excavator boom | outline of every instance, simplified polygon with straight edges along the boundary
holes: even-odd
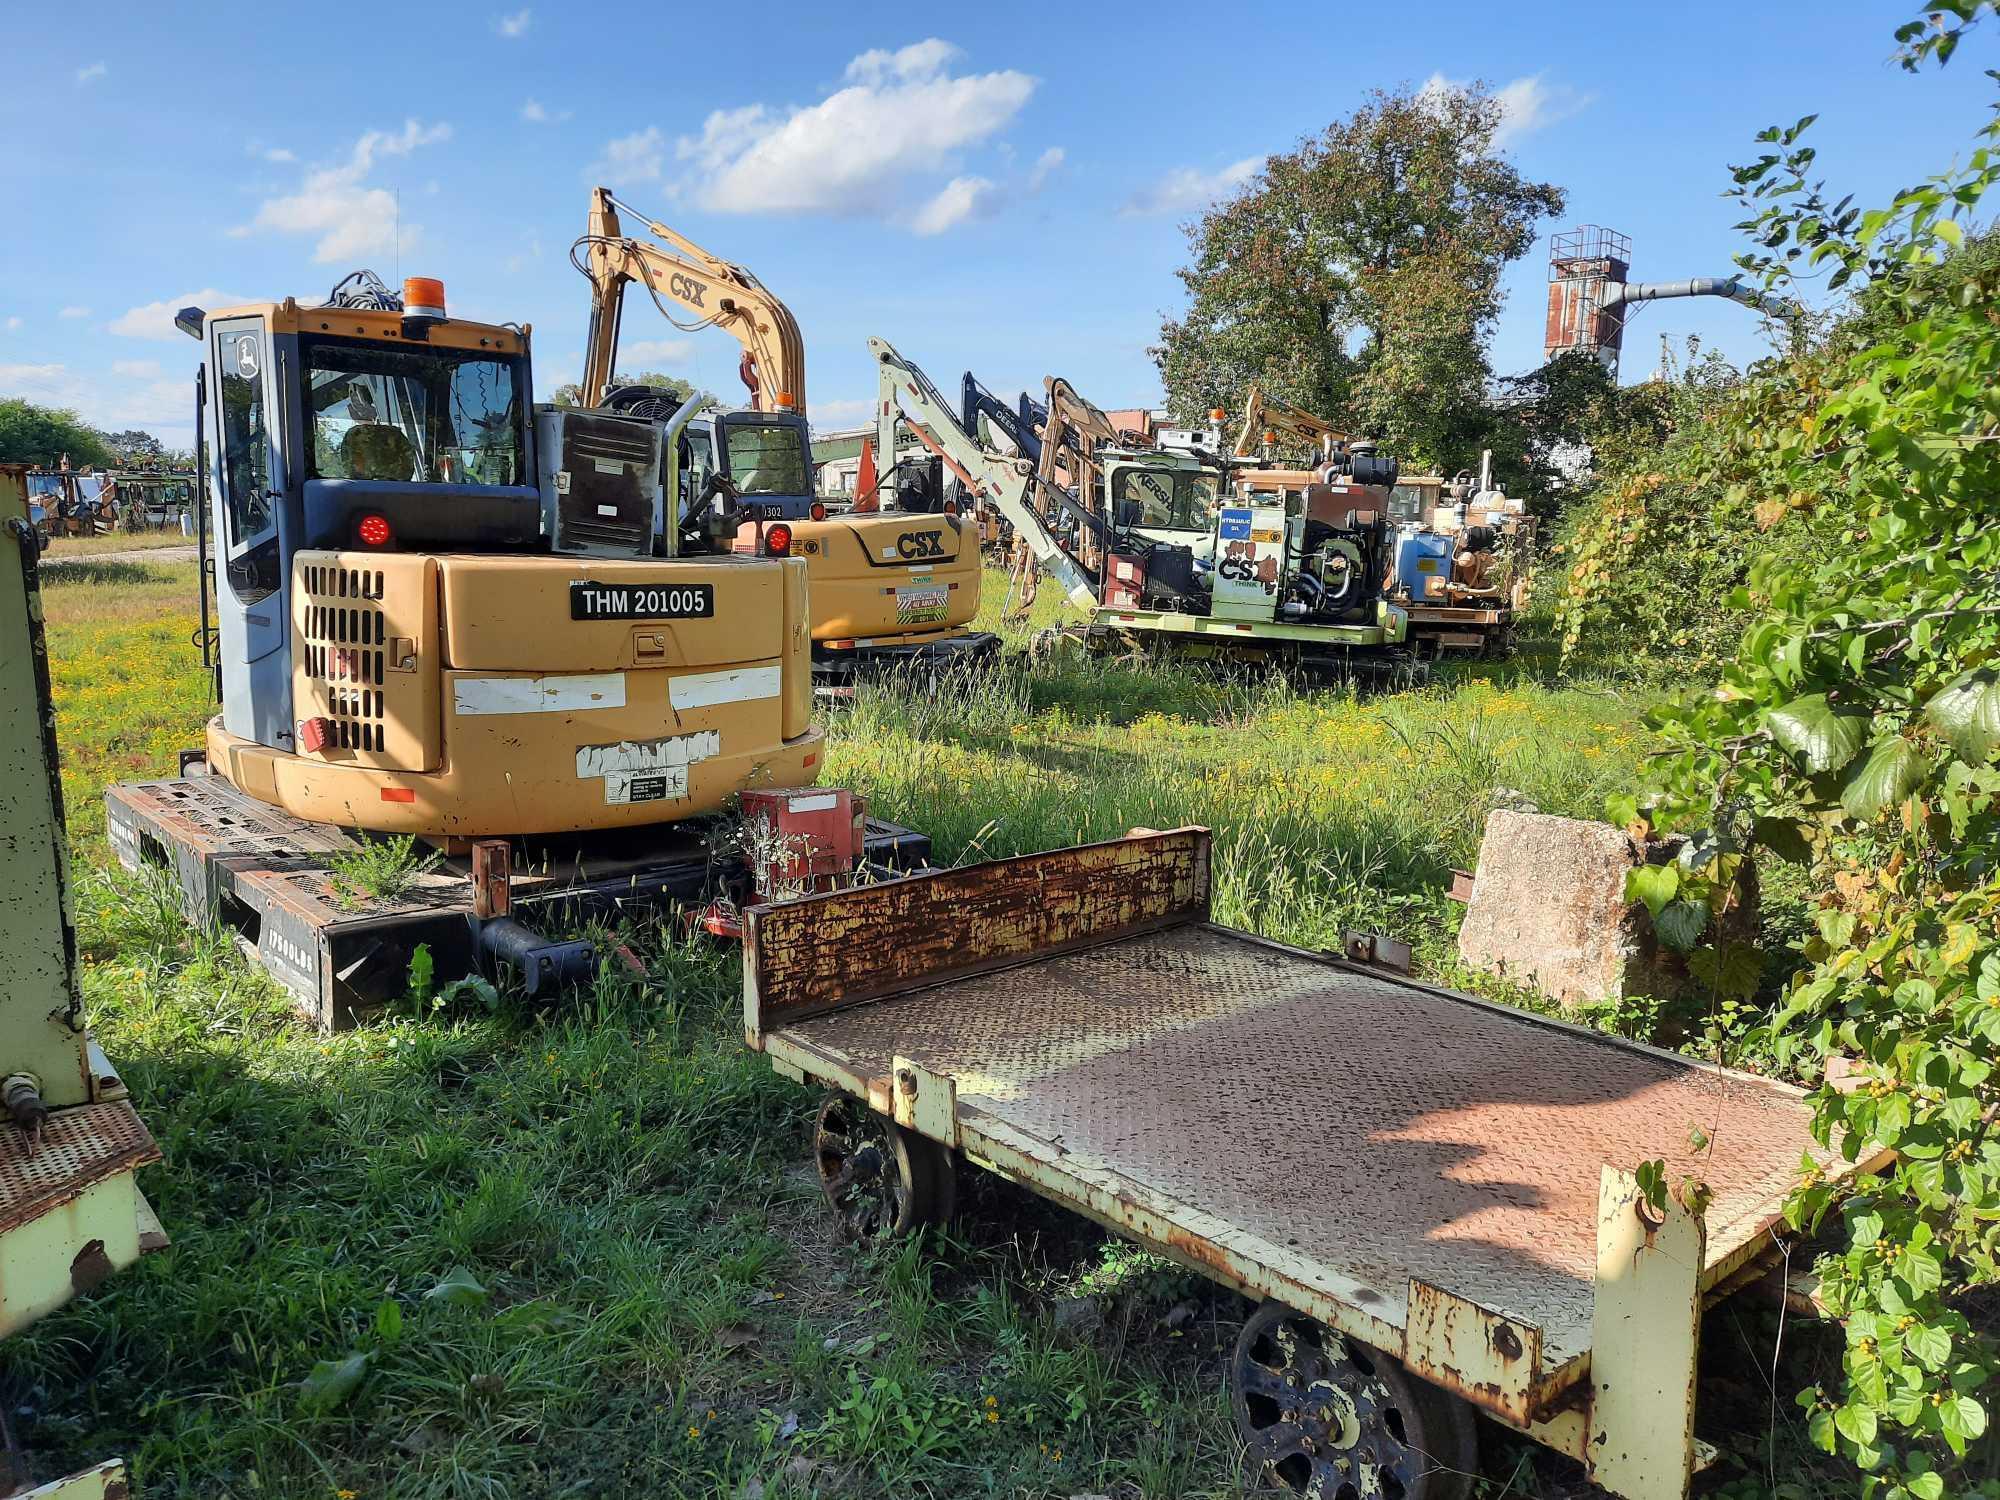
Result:
[[[1234,456],[1241,459],[1254,457],[1260,443],[1275,443],[1282,439],[1313,448],[1320,463],[1329,462],[1341,446],[1349,441],[1348,435],[1312,414],[1266,394],[1256,382],[1251,383],[1246,397],[1244,421],[1235,445]]]
[[[572,246],[572,261],[592,283],[592,312],[580,401],[587,408],[601,404],[613,380],[625,287],[633,281],[643,284],[663,315],[685,332],[716,325],[733,335],[743,347],[742,374],[757,410],[803,413],[805,407],[803,339],[789,309],[747,269],[711,254],[669,227],[638,214],[603,187],[593,188],[587,233]],[[626,235],[619,216],[620,207],[632,212],[664,246]],[[695,321],[685,322],[668,309],[672,304],[694,315]]]
[[[877,452],[894,454],[897,420],[905,421],[924,446],[937,455],[971,493],[994,504],[1025,541],[1037,562],[1054,574],[1073,602],[1088,611],[1098,604],[1097,583],[1055,535],[1031,495],[1042,482],[1023,460],[1008,459],[983,449],[923,372],[881,338],[871,338],[868,345],[878,364]],[[1045,433],[1043,452],[1045,461],[1052,450]]]

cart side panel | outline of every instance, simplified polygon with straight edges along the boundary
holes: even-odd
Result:
[[[1207,920],[1209,905],[1209,832],[1187,828],[986,863],[748,909],[745,916],[745,1028],[751,1046],[759,1046],[764,1032],[804,1018],[935,982],[975,974],[1169,925]]]

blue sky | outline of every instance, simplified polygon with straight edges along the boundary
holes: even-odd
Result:
[[[864,340],[883,335],[950,389],[967,366],[1008,393],[1060,372],[1107,408],[1159,399],[1148,346],[1180,300],[1181,223],[1258,161],[1355,107],[1369,87],[1482,78],[1511,101],[1506,148],[1524,172],[1568,190],[1561,223],[1608,223],[1632,236],[1636,279],[1725,274],[1737,248],[1725,164],[1750,158],[1757,128],[1817,110],[1822,167],[1868,204],[1961,153],[1990,96],[1995,38],[1979,34],[1943,76],[1908,77],[1887,60],[1893,8],[1855,3],[1578,8],[1548,4],[1069,7],[729,7],[387,6],[353,0],[341,6],[38,6],[8,20],[12,68],[0,96],[0,193],[11,231],[0,238],[0,392],[73,406],[104,427],[139,425],[187,443],[194,348],[166,319],[190,294],[317,299],[350,268],[441,276],[456,314],[532,323],[542,391],[579,370],[588,292],[566,259],[595,180],[765,279],[795,310],[807,338],[809,403],[824,426],[856,421],[874,393]],[[679,334],[639,300],[627,310],[625,365],[671,369],[735,399],[737,348],[723,333]],[[1627,335],[1627,379],[1653,367],[1660,333],[1695,334],[1739,361],[1760,352],[1756,319],[1732,304],[1703,300],[1646,307]],[[1539,363],[1545,247],[1513,269],[1493,362],[1504,373]]]

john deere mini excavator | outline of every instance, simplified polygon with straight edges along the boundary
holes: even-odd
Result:
[[[806,414],[803,340],[790,309],[748,270],[711,254],[665,225],[642,216],[602,187],[593,190],[587,233],[572,248],[572,260],[592,285],[592,317],[582,390],[585,405],[641,406],[650,399],[644,388],[612,389],[625,289],[637,281],[666,319],[683,332],[719,326],[742,345],[740,372],[752,399],[748,409],[681,412],[669,425],[673,444],[663,477],[670,495],[714,481],[738,508],[737,552],[802,559],[809,569],[813,671],[821,686],[839,686],[870,666],[936,667],[995,654],[998,636],[969,629],[979,607],[981,563],[977,531],[930,486],[899,487],[889,474],[862,494],[853,510],[834,515],[814,490]],[[619,209],[638,216],[661,245],[626,234]]]
[[[338,1024],[369,995],[399,991],[417,944],[429,947],[435,974],[505,963],[532,994],[592,971],[587,945],[550,941],[510,913],[515,901],[692,897],[713,874],[710,851],[677,824],[722,810],[749,788],[804,788],[819,776],[823,739],[813,724],[805,563],[733,553],[741,515],[727,486],[712,483],[691,499],[669,487],[668,427],[648,415],[533,405],[530,328],[449,318],[440,282],[412,278],[399,299],[369,273],[356,273],[319,307],[287,301],[179,314],[176,325],[203,344],[196,412],[203,471],[203,631],[221,706],[179,779],[114,786],[108,794],[109,837],[128,866],[154,860],[177,871],[190,913],[233,926],[321,1024]],[[408,835],[436,846],[446,862],[390,858],[366,834]]]

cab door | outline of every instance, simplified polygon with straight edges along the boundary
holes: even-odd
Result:
[[[283,477],[273,337],[263,317],[221,318],[210,324],[212,493],[216,592],[224,726],[232,734],[287,751],[292,745],[288,651],[289,624],[280,529]]]

